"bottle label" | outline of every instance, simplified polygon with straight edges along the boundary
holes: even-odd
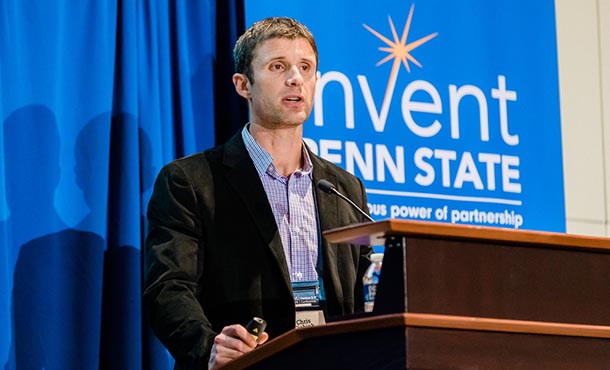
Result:
[[[364,306],[365,312],[373,312],[374,302],[376,297],[377,287],[379,280],[381,269],[381,261],[374,261],[369,267],[363,279],[364,297]]]
[[[377,284],[368,284],[366,285],[365,286],[365,294],[364,298],[365,302],[374,302],[376,294],[377,286]]]

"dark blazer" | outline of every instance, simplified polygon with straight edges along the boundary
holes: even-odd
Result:
[[[176,359],[176,369],[205,369],[214,337],[225,325],[245,324],[255,315],[267,320],[267,330],[271,339],[295,327],[295,310],[291,283],[280,236],[264,189],[239,133],[224,145],[173,162],[165,166],[158,175],[148,209],[149,230],[146,242],[146,261],[144,302],[152,329]],[[369,264],[368,257],[372,249],[368,246],[332,245],[322,238],[323,281],[326,294],[327,315],[334,316],[363,311],[362,277]],[[367,209],[365,190],[360,180],[342,169],[310,152],[313,165],[313,180],[327,179],[363,209]],[[316,191],[320,227],[322,231],[365,221],[361,215],[336,196]]]

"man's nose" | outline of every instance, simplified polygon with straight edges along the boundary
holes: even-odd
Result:
[[[288,73],[287,84],[291,86],[300,86],[303,82],[303,77],[300,70],[298,66],[294,66],[289,69]]]

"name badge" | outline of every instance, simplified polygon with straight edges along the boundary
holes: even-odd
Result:
[[[296,310],[295,328],[300,328],[305,327],[316,326],[325,324],[325,319],[323,311],[319,309],[315,310]]]
[[[296,308],[303,307],[319,307],[320,297],[320,289],[318,281],[307,281],[303,282],[293,282],[293,290],[295,305]]]
[[[293,288],[296,314],[295,325],[296,328],[315,326],[325,324],[325,319],[323,311],[320,304],[321,300],[321,295],[320,286],[318,281],[307,281],[305,282],[293,282]]]

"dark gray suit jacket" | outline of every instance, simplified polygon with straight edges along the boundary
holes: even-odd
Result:
[[[267,332],[273,338],[295,327],[295,310],[291,283],[280,236],[264,189],[239,132],[226,144],[173,162],[165,166],[158,176],[148,210],[149,230],[146,242],[146,261],[144,303],[153,330],[175,358],[177,369],[205,369],[214,337],[224,326],[238,323],[244,325],[255,315],[267,320]],[[323,239],[321,252],[323,269],[322,274],[326,295],[327,315],[335,316],[363,311],[362,277],[369,263],[368,256],[372,250],[369,246],[331,245]],[[314,184],[321,179],[327,179],[363,209],[367,209],[365,190],[361,181],[344,170],[310,152],[313,165]],[[321,231],[365,221],[362,216],[338,197],[316,191]]]

